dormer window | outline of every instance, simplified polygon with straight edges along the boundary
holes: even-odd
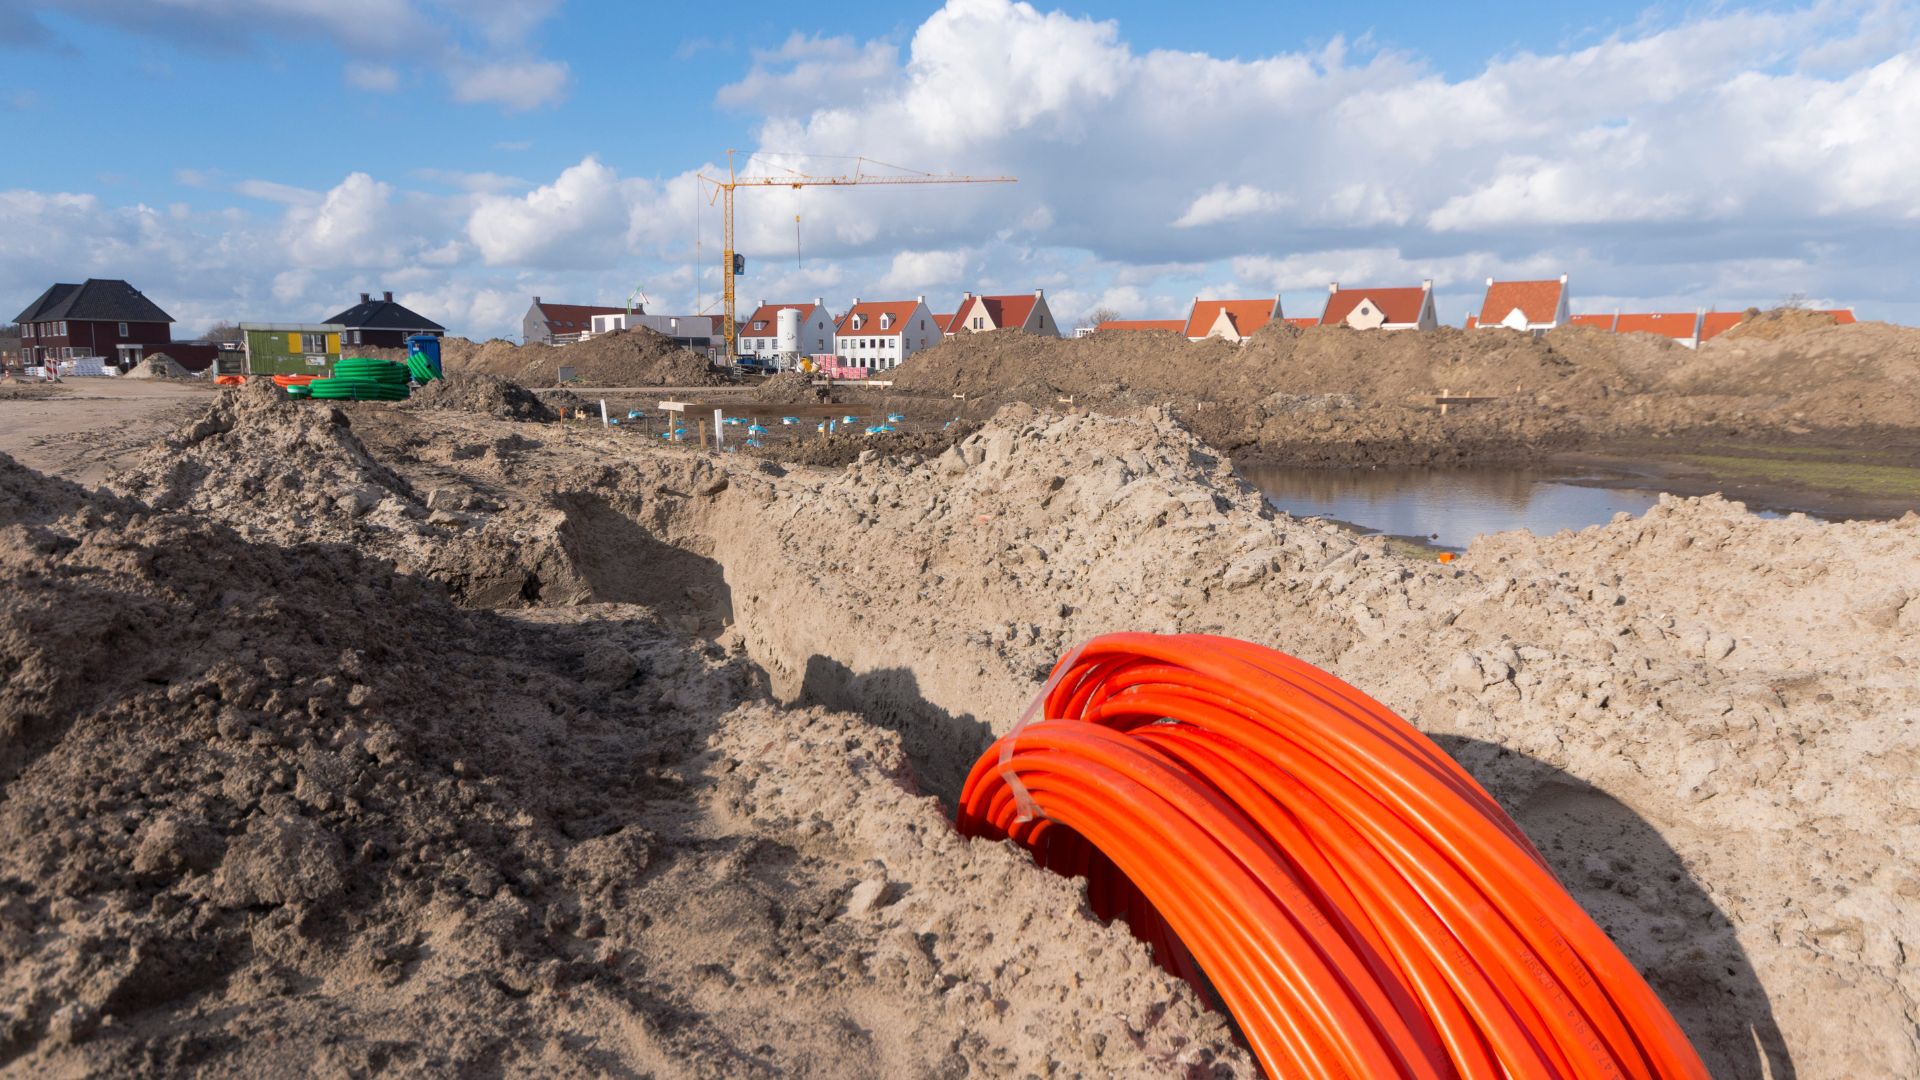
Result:
[[[891,328],[892,318],[891,313],[883,313],[881,317],[881,328],[883,331]]]

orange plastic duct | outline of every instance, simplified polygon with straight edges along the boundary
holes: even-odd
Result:
[[[1561,885],[1516,824],[1466,771],[1398,715],[1329,674],[1279,652],[1232,639],[1198,635],[1116,634],[1094,639],[1059,663],[1043,695],[1039,717],[995,743],[974,765],[961,796],[958,825],[964,835],[1015,840],[1051,870],[1086,880],[1090,905],[1103,920],[1122,915],[1160,963],[1230,1009],[1268,1075],[1336,1078],[1707,1077],[1699,1057],[1653,991]]]

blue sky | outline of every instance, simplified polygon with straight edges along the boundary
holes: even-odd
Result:
[[[1920,199],[1920,150],[1892,132],[1920,130],[1920,64],[1911,5],[1881,2],[1643,7],[1582,4],[1368,4],[1362,17],[1327,5],[1100,3],[1053,7],[988,0],[912,5],[847,2],[809,12],[767,2],[654,9],[582,0],[1,0],[0,136],[48,144],[0,163],[0,298],[22,306],[53,280],[127,276],[195,331],[212,320],[321,318],[362,291],[388,288],[461,334],[512,334],[530,297],[617,303],[637,284],[663,312],[716,302],[718,222],[691,177],[733,148],[811,154],[760,162],[834,172],[849,152],[928,169],[1019,174],[1018,186],[742,193],[743,300],[926,294],[943,311],[962,290],[1047,291],[1065,320],[1103,303],[1130,317],[1176,317],[1194,295],[1282,295],[1291,314],[1314,314],[1327,282],[1438,283],[1442,318],[1458,323],[1486,276],[1572,276],[1576,309],[1728,309],[1800,294],[1880,318],[1920,322],[1920,304],[1903,295]]]

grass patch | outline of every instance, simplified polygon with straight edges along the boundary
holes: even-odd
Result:
[[[1816,448],[1769,448],[1768,456],[1740,456],[1713,454],[1687,454],[1681,459],[1702,467],[1722,478],[1796,484],[1831,491],[1843,491],[1869,497],[1892,498],[1920,498],[1920,467],[1872,464],[1858,461],[1859,454]],[[1840,460],[1848,455],[1854,460]]]

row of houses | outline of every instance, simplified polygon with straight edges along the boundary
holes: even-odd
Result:
[[[95,360],[125,371],[152,354],[163,353],[194,372],[216,365],[222,373],[300,373],[330,367],[346,347],[399,347],[415,335],[442,336],[445,328],[394,301],[391,291],[376,299],[362,292],[358,303],[317,323],[241,323],[239,342],[173,341],[174,318],[127,281],[116,279],[88,279],[81,284],[55,283],[18,315],[22,367]]]
[[[1185,320],[1117,320],[1100,323],[1092,332],[1158,330],[1179,333],[1194,341],[1216,337],[1241,343],[1271,322],[1282,321],[1297,327],[1342,326],[1359,330],[1436,330],[1440,325],[1434,305],[1432,279],[1417,286],[1359,287],[1330,283],[1327,301],[1319,317],[1289,318],[1283,315],[1280,298],[1249,300],[1195,299]],[[1505,329],[1539,334],[1565,325],[1583,326],[1617,333],[1657,333],[1691,349],[1738,324],[1746,316],[1740,312],[1649,313],[1571,314],[1567,274],[1555,280],[1499,281],[1489,277],[1480,311],[1465,318],[1465,329]],[[1825,311],[1842,324],[1856,321],[1850,308]]]
[[[951,312],[935,313],[922,294],[911,299],[874,301],[855,297],[844,313],[833,314],[819,297],[810,302],[771,303],[761,300],[737,325],[737,352],[740,358],[773,364],[803,356],[836,355],[842,365],[876,371],[894,368],[915,353],[960,333],[1017,330],[1045,336],[1060,337],[1060,328],[1039,288],[1029,294],[995,295],[964,293]],[[649,326],[693,348],[716,347],[724,332],[719,316],[653,316],[623,308],[548,303],[537,295],[523,319],[524,343],[567,344],[613,330]],[[685,336],[688,327],[697,328],[701,337]]]

